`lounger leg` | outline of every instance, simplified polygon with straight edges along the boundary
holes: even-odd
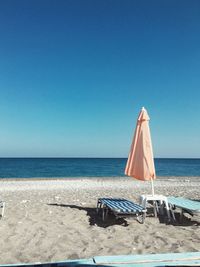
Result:
[[[105,221],[105,207],[103,207],[102,210],[102,220]]]
[[[101,203],[98,199],[96,210],[97,214],[99,212],[99,208],[101,208]]]
[[[102,211],[102,219],[104,222],[107,218],[108,214],[108,208],[104,205],[103,204]]]
[[[175,214],[174,213],[173,206],[171,205],[169,205],[169,214],[171,211],[172,218],[175,223],[176,221]],[[171,217],[170,216],[170,218],[171,218]]]
[[[165,202],[165,204],[167,215],[169,221],[171,221],[170,211],[169,207],[168,202]],[[175,217],[175,216],[174,215],[174,217]]]
[[[141,214],[136,214],[137,221],[142,224],[143,224],[146,217],[146,212],[145,212]]]
[[[4,215],[5,203],[6,202],[1,202],[0,204],[1,210],[2,208],[1,213],[1,217],[5,216]]]
[[[160,200],[158,201],[159,205],[158,210],[159,208],[159,214],[163,215],[164,213],[164,212],[163,208],[164,204],[162,200]]]
[[[183,213],[184,213],[183,209],[181,209],[180,216],[180,222],[184,221],[183,220]]]
[[[154,215],[156,218],[157,216],[157,212],[158,214],[157,210],[158,211],[157,201],[153,201]]]

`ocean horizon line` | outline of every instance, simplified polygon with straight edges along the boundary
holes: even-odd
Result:
[[[27,157],[21,156],[23,157],[19,156],[21,157],[0,157],[0,159],[126,159],[129,157],[89,157],[91,156],[85,157],[58,157],[52,156],[42,157],[38,156],[40,157],[29,156]],[[154,157],[154,159],[191,159],[193,160],[198,159],[199,161],[200,157]]]

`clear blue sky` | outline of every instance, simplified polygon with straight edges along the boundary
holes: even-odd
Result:
[[[200,1],[171,0],[167,1],[105,0],[47,0],[2,0],[0,4],[0,157],[44,157],[127,157],[129,150],[138,114],[142,106],[146,107],[151,119],[150,124],[155,157],[200,157]]]

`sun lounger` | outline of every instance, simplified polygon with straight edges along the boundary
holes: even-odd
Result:
[[[180,217],[182,220],[183,213],[188,213],[193,216],[194,215],[200,214],[200,202],[188,199],[181,197],[176,197],[170,196],[172,197],[168,197],[168,204],[169,204],[173,219],[176,221],[176,219],[174,214],[174,210],[177,208],[179,208],[181,211],[181,217]]]
[[[136,216],[138,222],[143,223],[145,223],[144,222],[146,215],[146,209],[139,205],[131,201],[125,199],[117,198],[99,198],[97,204],[97,211],[98,213],[101,208],[102,212],[102,217],[103,221],[105,221],[109,212],[113,213],[116,217],[117,218],[124,218],[132,216]]]

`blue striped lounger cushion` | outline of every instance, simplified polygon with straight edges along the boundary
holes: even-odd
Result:
[[[111,209],[112,210],[118,213],[123,213],[128,214],[130,213],[135,214],[139,212],[140,213],[145,212],[144,208],[141,206],[135,203],[125,199],[121,198],[101,198],[97,201]]]

